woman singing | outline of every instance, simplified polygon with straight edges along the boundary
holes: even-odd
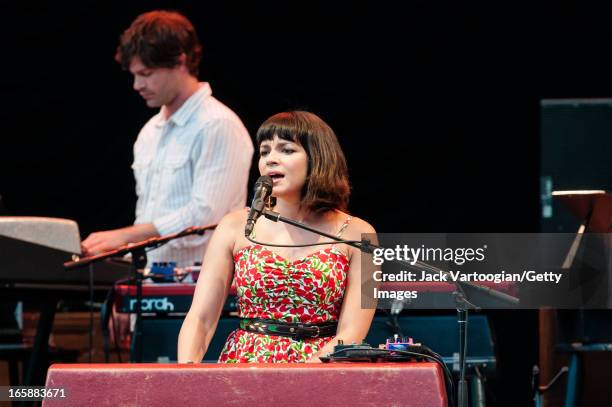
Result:
[[[361,342],[366,336],[375,310],[361,308],[361,255],[358,249],[344,244],[334,244],[310,247],[269,247],[251,242],[243,236],[248,210],[242,210],[227,214],[219,224],[208,247],[190,310],[185,319],[178,340],[178,359],[180,363],[201,361],[211,340],[233,279],[237,290],[240,327],[229,335],[219,359],[223,363],[250,362],[319,362],[318,357],[331,353],[339,338],[346,343]],[[316,115],[302,111],[275,114],[261,125],[257,133],[260,174],[270,176],[273,181],[271,209],[285,217],[300,221],[311,227],[348,240],[361,240],[361,233],[374,233],[374,228],[364,221],[346,213],[350,191],[346,161],[333,130]],[[272,245],[298,245],[330,241],[323,237],[280,222],[274,222],[261,216],[256,224],[250,239]]]

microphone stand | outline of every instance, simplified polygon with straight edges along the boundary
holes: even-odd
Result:
[[[458,385],[458,405],[461,407],[467,407],[467,383],[465,376],[466,359],[468,335],[467,327],[468,319],[468,309],[471,307],[476,309],[480,309],[470,302],[465,294],[464,287],[468,287],[476,290],[510,305],[519,305],[519,299],[508,294],[486,287],[468,282],[455,281],[451,278],[457,289],[453,294],[457,308],[457,318],[459,333],[459,355],[460,375]],[[275,222],[280,221],[328,238],[334,241],[341,242],[356,248],[365,253],[373,253],[374,249],[384,249],[383,247],[371,244],[369,240],[365,239],[359,243],[353,242],[346,242],[342,239],[335,236],[318,230],[304,224],[282,216],[278,213],[264,208],[261,212],[265,217]],[[448,277],[450,273],[423,262],[417,261],[413,264],[407,261],[394,259],[393,262],[409,268],[424,270],[431,274],[434,273],[440,273]]]
[[[142,362],[143,358],[142,327],[142,282],[144,278],[144,273],[137,271],[144,269],[147,263],[146,249],[149,248],[155,249],[172,240],[195,234],[202,235],[208,230],[214,229],[217,225],[209,225],[200,227],[189,227],[177,233],[158,237],[149,238],[140,242],[127,244],[116,249],[95,255],[77,259],[64,263],[64,268],[67,270],[85,267],[112,257],[121,257],[131,252],[132,260],[129,267],[129,275],[131,280],[136,282],[136,323],[134,333],[134,338],[130,353],[132,362]]]

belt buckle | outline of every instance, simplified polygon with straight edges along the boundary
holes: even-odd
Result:
[[[305,338],[309,338],[313,339],[318,338],[320,334],[320,330],[319,326],[315,325],[311,326],[306,326],[301,324],[297,326],[299,330],[296,334],[296,339]],[[315,330],[314,333],[314,337],[313,334],[313,329]]]
[[[318,338],[320,334],[320,330],[319,326],[316,326],[315,324],[314,328],[316,328],[316,335],[311,338]]]

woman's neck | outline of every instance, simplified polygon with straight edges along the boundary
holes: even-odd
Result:
[[[274,207],[274,211],[280,213],[281,216],[302,222],[307,221],[310,216],[310,212],[301,206],[301,200],[288,200],[280,198],[277,198],[276,203]]]

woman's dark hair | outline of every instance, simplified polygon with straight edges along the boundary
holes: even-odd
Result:
[[[350,193],[346,160],[333,130],[320,118],[312,113],[304,111],[291,111],[276,114],[265,121],[260,127],[257,132],[256,138],[258,147],[263,141],[272,140],[276,135],[281,139],[297,143],[305,149],[308,157],[308,166],[307,177],[302,194],[302,205],[310,211],[321,213],[336,209],[346,211]]]
[[[153,68],[161,67],[170,68],[175,67],[181,54],[186,53],[186,64],[189,71],[192,75],[197,77],[202,51],[196,32],[191,22],[179,12],[156,10],[139,15],[129,28],[124,31],[120,38],[120,42],[116,52],[115,59],[123,68],[127,70],[133,57],[138,56],[146,67]]]

